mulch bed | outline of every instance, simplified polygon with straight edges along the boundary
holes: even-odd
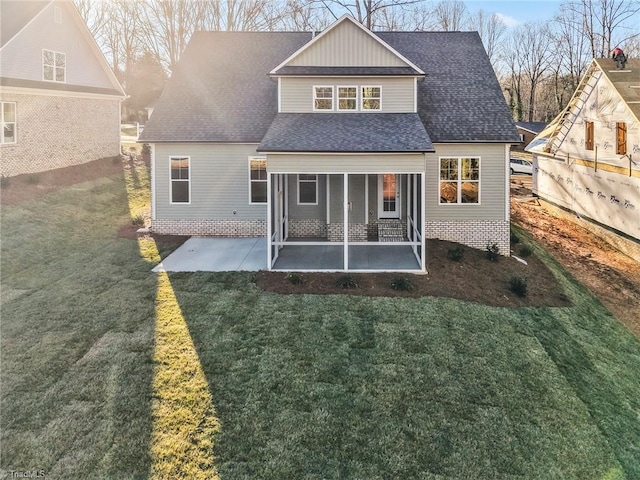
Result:
[[[299,273],[304,283],[295,285],[287,272],[258,272],[255,276],[255,283],[265,291],[283,294],[347,294],[351,295],[416,298],[425,296],[446,297],[459,299],[492,306],[504,307],[547,306],[558,307],[567,306],[571,304],[556,279],[544,263],[534,255],[527,257],[525,265],[511,257],[500,257],[497,262],[489,261],[485,252],[463,246],[464,254],[462,260],[458,262],[448,259],[447,252],[459,244],[437,240],[427,240],[427,268],[429,273],[425,275],[392,273],[350,274],[357,284],[358,288],[343,288],[335,284],[346,274],[342,273]],[[508,283],[510,278],[517,275],[527,278],[528,292],[526,297],[520,297],[510,291]],[[395,290],[390,285],[400,278],[405,278],[414,286],[411,291]]]

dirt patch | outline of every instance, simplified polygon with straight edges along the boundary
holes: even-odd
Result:
[[[640,263],[615,249],[588,229],[584,228],[569,220],[554,216],[543,208],[533,199],[529,202],[517,201],[523,199],[513,199],[512,204],[512,220],[530,232],[573,276],[590,289],[593,294],[633,332],[640,337]]]
[[[303,284],[294,284],[288,273],[278,272],[258,272],[255,276],[255,282],[262,290],[284,294],[306,293],[313,294],[347,294],[369,296],[417,297],[432,296],[455,298],[492,306],[510,307],[531,306],[566,306],[570,304],[552,273],[537,257],[531,256],[526,259],[526,265],[511,257],[500,257],[497,262],[488,261],[486,252],[462,246],[463,258],[459,261],[450,260],[447,255],[449,250],[458,247],[458,244],[437,240],[427,240],[428,262],[428,274],[422,275],[390,273],[358,274],[351,275],[357,284],[357,288],[343,288],[335,284],[346,274],[340,273],[300,273]],[[514,276],[521,276],[527,279],[528,292],[526,297],[520,297],[509,290],[508,280]],[[400,278],[406,279],[415,287],[408,291],[396,290],[390,285]]]

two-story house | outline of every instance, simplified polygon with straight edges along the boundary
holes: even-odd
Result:
[[[546,202],[566,210],[624,236],[640,241],[640,59],[628,60],[625,68],[619,69],[613,59],[594,59],[587,70],[568,105],[527,147],[534,160],[533,192]]]
[[[495,242],[503,253],[509,255],[509,146],[519,140],[499,86],[480,39],[476,32],[371,32],[347,15],[319,34],[307,32],[201,32],[193,36],[140,139],[152,145],[152,227],[155,232],[169,234],[267,237],[269,268],[285,270],[388,270],[425,271],[426,265],[425,239],[432,238],[451,240],[482,249]]]
[[[72,2],[56,0],[40,1],[4,1],[0,2],[0,120],[2,124],[2,134],[0,138],[0,175],[7,176],[37,172],[79,164],[120,154],[120,104],[125,94]]]

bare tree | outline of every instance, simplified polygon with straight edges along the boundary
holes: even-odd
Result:
[[[186,0],[146,0],[139,3],[141,11],[139,30],[144,49],[151,52],[154,56],[162,61],[164,67],[170,71],[174,69],[192,34],[203,27],[206,9],[209,3],[201,2],[193,2]]]
[[[73,0],[74,5],[85,22],[93,37],[97,40],[101,34],[104,27],[108,20],[106,13],[106,7],[105,2],[93,0]]]
[[[323,5],[331,14],[335,20],[339,18],[343,12],[347,12],[370,30],[379,27],[377,21],[382,12],[388,9],[400,8],[421,2],[423,0],[312,0],[314,3]]]
[[[465,3],[460,0],[442,0],[436,4],[433,10],[434,23],[432,25],[432,29],[447,31],[459,31],[464,30],[467,23],[468,11]]]
[[[519,46],[517,58],[528,84],[529,101],[528,102],[528,121],[534,121],[534,116],[537,90],[549,67],[552,56],[551,39],[547,25],[529,22],[517,27],[514,31],[514,39]]]
[[[492,64],[495,64],[497,60],[498,49],[504,37],[507,27],[497,14],[493,13],[488,13],[482,10],[480,10],[470,17],[469,22],[470,29],[478,31],[488,56]]]
[[[566,3],[566,7],[572,10],[577,18],[581,20],[581,28],[589,43],[592,57],[608,57],[613,48],[630,35],[624,24],[631,19],[636,18],[640,11],[640,3],[636,0],[572,0]]]

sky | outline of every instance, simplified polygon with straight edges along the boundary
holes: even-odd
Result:
[[[558,0],[514,0],[504,1],[466,0],[467,9],[472,13],[481,10],[488,12],[494,12],[500,15],[507,26],[513,26],[530,21],[544,21],[551,20],[554,15],[557,11],[561,2]]]

